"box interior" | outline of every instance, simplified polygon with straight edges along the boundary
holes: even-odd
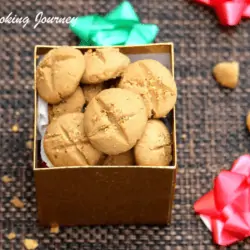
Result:
[[[151,44],[147,45],[123,46],[117,46],[122,53],[126,54],[130,58],[131,62],[144,59],[152,59],[156,60],[160,62],[169,69],[170,69],[174,77],[174,59],[173,52],[174,48],[172,43],[165,43],[163,44]],[[41,142],[39,139],[37,128],[37,117],[38,113],[37,108],[37,103],[38,95],[36,89],[36,80],[34,86],[34,103],[35,107],[34,128],[34,144],[33,167],[34,171],[49,171],[53,169],[51,168],[43,167],[40,155],[40,146]],[[175,107],[166,117],[162,119],[164,123],[168,128],[171,131],[173,144],[173,159],[170,166],[122,166],[125,168],[132,168],[136,167],[145,168],[167,168],[171,169],[176,168],[177,163],[176,160],[176,135],[175,112]],[[43,56],[50,50],[60,46],[52,46],[36,45],[34,52],[34,79],[35,77],[36,67]],[[116,166],[68,166],[66,167],[63,166],[54,168],[58,171],[61,169],[70,168],[93,168],[97,167],[108,168],[116,168]],[[85,47],[77,46],[75,47],[84,53],[89,49],[101,48],[99,47]]]

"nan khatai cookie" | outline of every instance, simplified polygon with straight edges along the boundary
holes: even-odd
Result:
[[[174,106],[176,102],[177,96],[177,90],[175,82],[173,77],[170,71],[158,61],[149,59],[145,60],[140,60],[133,63],[129,65],[125,71],[121,80],[118,87],[130,90],[141,95],[142,96],[146,106],[147,107],[148,117],[160,118],[166,116],[169,112]]]
[[[50,121],[64,114],[68,113],[81,112],[84,104],[85,104],[85,98],[82,90],[81,87],[77,87],[76,91],[70,96],[60,103],[58,104],[53,105],[49,105],[49,117]]]
[[[129,58],[125,55],[119,52],[118,48],[107,47],[109,48],[98,49],[94,50],[96,51],[88,50],[84,55],[86,63],[86,69],[81,80],[82,83],[93,84],[97,84],[107,80],[121,76],[121,75],[127,67],[130,62]]]
[[[90,144],[90,143],[84,132],[84,113],[71,113],[60,116],[56,120],[52,121],[47,128],[44,139],[44,149],[47,156],[51,162],[55,167],[60,166],[74,166],[95,165],[99,160],[102,154]]]
[[[93,84],[95,85],[89,84],[84,84],[83,88],[83,92],[87,103],[89,103],[92,99],[94,97],[98,94],[103,90],[104,90],[105,87],[103,83],[99,83],[101,84]]]
[[[167,166],[172,160],[172,145],[171,136],[169,132],[164,123],[159,120],[152,119],[148,121],[147,125],[142,137],[138,142],[135,147],[135,157],[137,165],[148,166]]]
[[[107,156],[103,164],[103,165],[110,166],[124,166],[135,165],[135,162],[133,150],[129,150],[129,151],[122,153],[118,155],[111,155]]]
[[[53,49],[46,54],[42,60],[37,68],[36,75],[36,84],[38,92],[41,98],[51,104],[56,104],[60,102],[75,92],[76,89],[84,72],[85,68],[85,60],[83,54],[78,50],[74,48],[70,47],[61,47],[59,48]]]
[[[110,155],[117,155],[131,149],[141,137],[147,122],[147,115],[146,108],[142,99],[140,96],[128,90],[116,88],[112,88],[110,89],[104,90],[91,100],[85,111],[84,124],[85,132],[93,146],[100,151]]]

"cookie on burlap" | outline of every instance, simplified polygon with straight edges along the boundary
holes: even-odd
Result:
[[[173,108],[176,102],[177,96],[177,90],[175,82],[173,77],[170,71],[158,61],[149,59],[137,61],[129,65],[125,71],[121,80],[118,86],[120,88],[127,89],[141,95],[147,108],[148,117],[160,118],[166,116]]]
[[[98,94],[103,90],[104,90],[105,87],[103,83],[99,83],[101,84],[84,84],[83,88],[83,92],[87,103],[89,103],[92,99],[94,97]]]
[[[84,104],[85,104],[85,99],[82,88],[81,87],[77,87],[76,91],[70,96],[60,103],[58,104],[53,105],[49,105],[49,118],[50,122],[60,116],[67,113],[81,112]]]
[[[50,50],[44,57],[38,66],[36,72],[36,84],[37,90],[41,98],[51,104],[56,104],[60,102],[75,92],[76,89],[84,72],[85,68],[85,60],[83,55],[80,50],[70,47],[60,47],[55,49]]]
[[[141,97],[133,92],[124,89],[114,88],[104,90],[94,97],[86,108],[84,120],[84,128],[87,136],[94,147],[100,151],[109,155],[117,155],[131,149],[141,137],[147,122],[147,115],[146,108]]]
[[[172,141],[171,136],[167,128],[162,121],[154,119],[148,121],[143,135],[136,145],[135,148],[135,157],[137,165],[148,166],[167,166],[172,160]]]
[[[223,61],[225,62],[221,62],[215,65],[213,69],[213,74],[216,80],[221,86],[233,89],[237,87],[239,78],[239,63],[235,61],[231,62]]]
[[[99,160],[102,155],[103,154],[93,147],[90,143],[84,132],[84,113],[70,113],[61,116],[48,125],[45,135],[44,140],[44,149],[47,156],[51,162],[55,167],[60,166],[74,166],[95,165]]]
[[[110,166],[126,166],[135,165],[135,162],[133,150],[129,150],[129,151],[122,153],[118,155],[111,155],[107,156],[103,164],[103,165]]]
[[[81,82],[89,84],[97,84],[107,80],[121,76],[121,75],[127,67],[131,60],[125,55],[119,52],[118,48],[107,47],[109,48],[96,49],[95,51],[89,49],[84,55],[86,63],[86,69],[82,77]]]

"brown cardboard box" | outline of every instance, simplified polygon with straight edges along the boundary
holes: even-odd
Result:
[[[124,167],[116,166],[81,166],[49,168],[40,168],[41,160],[38,148],[40,143],[37,139],[37,103],[36,80],[35,78],[34,92],[35,100],[34,143],[34,160],[33,164],[35,179],[39,222],[44,225],[49,225],[53,223],[57,223],[61,225],[84,225],[107,224],[166,224],[170,222],[175,189],[177,165],[176,150],[176,139],[175,108],[168,117],[172,129],[173,143],[173,159],[172,166],[152,166],[148,167],[140,166],[128,166]],[[174,75],[174,52],[172,43],[163,43],[159,44],[154,44],[134,46],[119,46],[121,52],[129,55],[132,61],[146,58],[150,58],[158,60],[168,66]],[[56,46],[44,46],[40,45],[35,47],[34,56],[34,70],[36,70],[37,63],[37,59]],[[90,47],[76,47],[84,52]]]

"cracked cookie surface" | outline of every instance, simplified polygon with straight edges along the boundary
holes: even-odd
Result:
[[[50,124],[49,125],[46,131],[44,139],[44,147],[46,154],[52,163],[55,167],[60,166],[76,166],[95,165],[99,160],[102,154],[101,152],[100,152],[91,145],[84,131],[84,113],[69,113],[59,117]]]
[[[82,88],[79,86],[78,86],[75,92],[70,96],[63,101],[58,104],[50,105],[48,110],[49,112],[49,119],[50,123],[53,119],[55,119],[64,114],[68,113],[81,112],[83,107],[85,103],[85,96],[84,96]]]
[[[143,135],[136,145],[135,148],[135,157],[137,165],[148,166],[168,166],[172,160],[172,143],[171,136],[167,128],[163,122],[159,120],[153,119],[148,121]]]
[[[173,108],[176,102],[177,96],[177,90],[175,82],[173,77],[170,71],[164,66],[160,62],[150,59],[146,59],[137,61],[129,65],[125,71],[121,80],[118,86],[120,88],[127,89],[141,95],[143,99],[146,106],[149,118],[158,118],[166,116]]]
[[[94,97],[86,108],[84,120],[84,127],[86,134],[93,146],[102,152],[111,155],[116,155],[128,151],[134,146],[141,136],[146,125],[147,117],[146,108],[141,97],[133,92],[124,89],[114,88],[104,90]]]
[[[56,104],[62,101],[67,97],[74,93],[76,89],[85,70],[85,60],[83,54],[78,50],[74,48],[70,47],[61,47],[54,49],[50,50],[44,57],[38,66],[36,72],[36,84],[37,90],[41,98],[48,102],[50,104]]]
[[[122,75],[124,71],[127,67],[131,60],[125,55],[119,52],[118,48],[107,47],[109,48],[96,49],[95,51],[89,49],[84,55],[86,63],[86,69],[82,77],[81,82],[88,84],[96,84],[101,83],[104,81],[118,77]]]

